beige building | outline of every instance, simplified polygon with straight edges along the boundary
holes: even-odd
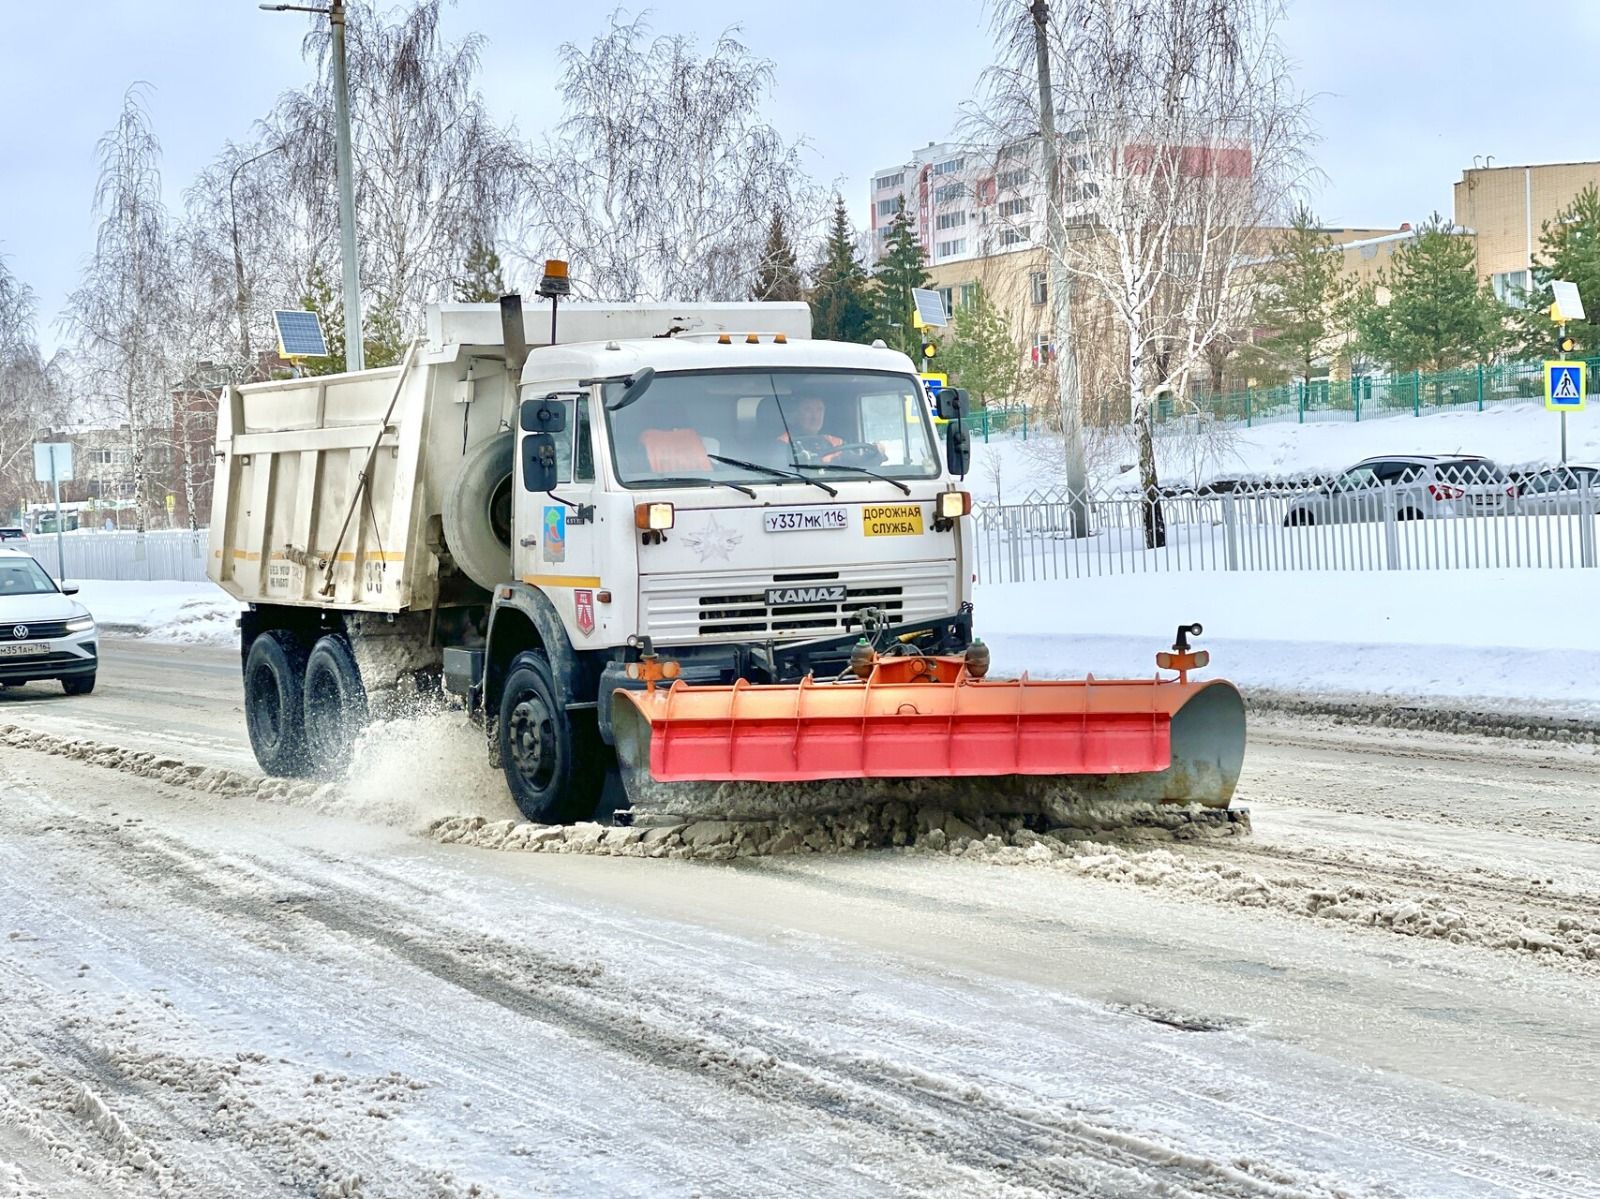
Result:
[[[1454,223],[1471,231],[1475,238],[1479,273],[1503,299],[1509,291],[1530,286],[1530,267],[1538,252],[1542,226],[1575,199],[1588,186],[1600,187],[1600,161],[1467,169],[1454,187]]]

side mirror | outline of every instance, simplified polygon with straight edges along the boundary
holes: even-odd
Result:
[[[936,402],[936,415],[942,420],[957,420],[966,415],[968,410],[968,398],[966,393],[958,388],[944,387],[938,392]]]
[[[522,468],[524,487],[531,492],[551,492],[558,482],[558,471],[554,436],[545,432],[534,432],[525,436],[522,442]]]
[[[947,463],[949,472],[963,478],[970,468],[970,433],[958,424],[953,424],[948,431],[947,440]]]
[[[552,395],[523,401],[520,407],[520,425],[523,432],[551,434],[566,431],[566,405]]]
[[[62,584],[59,589],[63,595],[69,596],[78,594],[80,589],[78,585],[72,584]]]

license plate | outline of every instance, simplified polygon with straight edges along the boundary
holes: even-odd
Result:
[[[46,643],[37,643],[26,642],[22,643],[10,643],[0,644],[0,657],[16,657],[41,655],[50,653],[50,646]]]
[[[764,514],[764,530],[769,533],[792,531],[831,530],[842,530],[849,527],[848,510],[843,507],[825,508],[809,507],[794,509],[782,509],[769,511]]]

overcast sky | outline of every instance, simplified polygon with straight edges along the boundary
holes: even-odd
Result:
[[[1289,0],[1282,36],[1304,90],[1315,97],[1316,160],[1327,178],[1313,200],[1318,215],[1329,225],[1386,226],[1451,209],[1451,185],[1477,155],[1493,155],[1497,165],[1600,158],[1586,76],[1562,80],[1553,71],[1591,62],[1600,43],[1600,2],[1551,0],[1531,8],[1508,0]],[[38,295],[41,340],[58,342],[53,323],[91,245],[95,142],[114,120],[124,88],[137,79],[154,85],[149,104],[164,151],[165,190],[175,208],[187,183],[227,139],[249,141],[252,123],[283,90],[305,84],[310,68],[299,56],[306,16],[258,11],[256,0],[78,0],[71,4],[0,0],[0,253]],[[649,9],[656,32],[689,32],[706,41],[736,21],[752,51],[777,63],[770,118],[785,134],[807,138],[813,176],[841,185],[857,224],[866,224],[866,183],[875,169],[901,162],[918,144],[950,137],[989,54],[982,0],[941,0],[910,7],[865,7],[857,0],[807,0],[805,4],[661,0]],[[597,0],[454,0],[444,18],[452,37],[476,30],[486,36],[481,85],[492,111],[530,137],[556,121],[557,52],[563,41],[587,42],[604,27],[609,6]]]

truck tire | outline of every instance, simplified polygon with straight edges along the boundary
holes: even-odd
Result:
[[[472,448],[463,460],[444,497],[441,515],[445,542],[457,566],[476,584],[490,590],[510,579],[512,572],[511,519],[515,433],[506,430]]]
[[[529,650],[513,659],[502,690],[497,733],[499,755],[513,799],[526,819],[541,824],[563,824],[592,817],[599,800],[606,762],[597,729],[580,719],[592,714],[579,712],[579,722],[566,709],[545,654]]]
[[[308,656],[305,671],[303,721],[306,753],[311,770],[322,777],[335,777],[343,773],[349,762],[355,740],[367,723],[368,710],[366,693],[348,640],[343,635],[331,634],[319,638]]]
[[[305,751],[303,698],[307,655],[300,638],[286,630],[271,630],[258,635],[251,643],[244,669],[244,693],[247,730],[256,761],[267,775],[280,777],[303,777],[309,766]]]

